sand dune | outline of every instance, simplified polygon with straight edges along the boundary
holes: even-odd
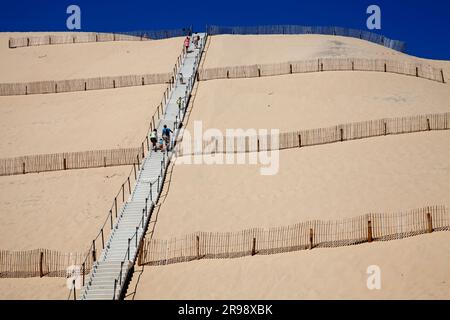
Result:
[[[404,61],[417,61],[444,69],[444,76],[448,83],[450,79],[450,62],[426,59],[420,58],[406,54],[363,40],[348,37],[324,35],[217,35],[210,37],[203,65],[204,68],[212,68],[239,65],[266,64],[276,63],[299,60],[340,57],[399,60]]]
[[[265,256],[258,256],[227,260],[204,260],[159,267],[137,267],[127,294],[127,299],[278,299],[450,299],[449,271],[450,265],[450,232],[441,232],[407,239],[385,242],[377,242],[355,246],[331,249],[322,249]],[[381,290],[369,290],[366,284],[368,276],[366,272],[369,265],[378,265],[381,271]]]
[[[0,82],[24,82],[50,80],[60,80],[124,75],[133,74],[160,73],[171,72],[178,56],[181,52],[183,41],[181,37],[161,40],[147,41],[127,41],[88,43],[64,45],[37,46],[12,49],[8,48],[9,37],[18,34],[8,33],[0,33],[0,71]]]
[[[210,37],[210,45],[207,49],[207,53],[204,65],[205,68],[221,67],[235,65],[243,65],[258,64],[282,62],[294,60],[315,59],[322,57],[352,57],[397,59],[413,58],[402,53],[367,41],[348,37],[324,35],[217,35]]]
[[[29,250],[39,248],[44,248],[69,252],[84,252],[90,245],[107,216],[116,195],[130,172],[130,166],[119,167],[64,171],[1,177],[0,182],[1,195],[0,200],[0,246],[2,250]]]
[[[434,204],[450,205],[450,166],[449,161],[450,149],[443,147],[450,144],[450,132],[446,131],[430,132],[372,138],[333,144],[280,151],[279,172],[272,176],[260,176],[260,165],[175,165],[166,187],[168,191],[158,211],[153,237],[163,239],[199,231],[236,231],[248,228],[290,225],[312,219],[338,219],[356,216],[370,212],[383,212],[402,211]]]
[[[260,166],[242,165],[173,165],[165,185],[163,194],[146,236],[165,239],[198,231],[236,231],[248,228],[282,226],[312,219],[329,220],[356,216],[370,212],[394,212],[434,204],[450,205],[450,179],[449,152],[450,135],[447,131],[381,137],[284,151],[280,152],[279,173],[273,176],[260,176]],[[157,267],[137,268],[128,292],[129,298],[144,299],[416,299],[449,299],[449,233],[440,233],[402,240],[325,250],[316,250],[268,256],[216,261],[200,261]],[[399,75],[362,72],[328,72],[248,79],[207,81],[199,84],[194,98],[187,128],[192,132],[194,120],[202,120],[204,128],[276,128],[286,131],[322,127],[343,123],[383,118],[449,111],[449,85]],[[447,78],[450,62],[419,59],[358,39],[313,35],[291,36],[215,36],[211,38],[203,68],[282,62],[323,57],[353,57],[409,60],[418,60],[443,68]],[[383,287],[382,291],[369,291],[366,286],[366,268],[374,263],[382,268]]]
[[[230,128],[275,128],[284,131],[324,127],[344,123],[392,117],[399,117],[427,113],[450,112],[450,91],[447,85],[422,79],[400,75],[371,72],[354,72],[350,71],[287,75],[261,78],[212,80],[199,83],[187,128],[192,132],[194,121],[201,120],[204,128],[216,128],[223,130]]]
[[[151,118],[161,100],[165,85],[152,85],[148,86],[81,92],[25,96],[0,97],[0,134],[3,138],[0,142],[0,158],[26,155],[92,150],[138,147],[147,133]]]
[[[34,278],[12,279],[0,279],[0,300],[66,300],[69,296],[69,291],[66,285],[66,278],[53,278],[45,277],[43,278]],[[71,296],[72,300],[73,296]]]

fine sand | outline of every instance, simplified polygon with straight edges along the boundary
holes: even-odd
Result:
[[[8,41],[11,36],[32,36],[37,35],[32,33],[23,34],[7,33],[0,33],[0,82],[23,82],[53,80],[62,80],[137,74],[150,74],[171,72],[182,49],[183,38],[179,37],[161,40],[145,41],[125,41],[70,44],[35,46],[12,49],[8,48]]]
[[[0,278],[0,300],[64,300],[68,299],[70,291],[69,290],[66,283],[66,278],[56,278],[44,277],[42,278],[23,278],[19,279],[5,278]],[[71,295],[71,299],[73,299],[73,295]]]
[[[326,220],[348,218],[372,212],[384,212],[401,211],[436,204],[450,205],[450,147],[450,131],[434,131],[382,137],[279,151],[279,171],[275,175],[264,176],[260,175],[260,168],[267,165],[193,165],[179,164],[178,158],[166,181],[165,188],[159,209],[152,219],[158,221],[149,228],[148,235],[154,230],[153,237],[164,239],[200,231],[220,232],[233,231],[256,227],[266,228],[293,224],[313,219]],[[273,153],[272,160],[275,170],[277,157]]]
[[[265,256],[257,256],[226,260],[203,260],[158,267],[142,267],[137,267],[127,293],[127,299],[351,299],[450,299],[450,232],[441,232],[406,239],[330,249],[320,249]],[[373,264],[381,268],[381,290],[371,290],[367,289],[367,268]]]
[[[98,233],[110,210],[114,199],[130,172],[130,166],[75,170],[11,176],[0,177],[0,249],[5,250],[27,250],[43,248],[68,252],[85,252],[94,238]]]
[[[54,94],[0,97],[0,134],[2,138],[0,142],[0,158],[38,154],[135,147],[139,147],[146,135],[150,124],[151,118],[161,100],[166,85],[152,85],[148,86]]]
[[[418,61],[438,67],[446,69],[446,77],[450,80],[450,62],[446,61],[437,61],[422,59],[399,52],[380,45],[356,38],[338,36],[322,35],[217,35],[211,37],[206,48],[206,55],[203,66],[205,68],[211,68],[238,65],[243,65],[266,64],[300,60],[304,60],[322,58],[343,58],[350,57],[357,58],[380,59],[411,61]]]
[[[259,78],[203,81],[198,84],[187,127],[192,135],[194,120],[202,121],[203,128],[216,128],[222,131],[231,128],[278,129],[285,131],[325,127],[345,123],[392,117],[400,117],[428,113],[450,112],[450,91],[447,85],[440,83],[408,76],[370,72],[350,72],[331,72],[287,75]]]

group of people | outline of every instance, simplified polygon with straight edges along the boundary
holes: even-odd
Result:
[[[159,151],[157,150],[163,151],[165,146],[165,150],[169,151],[171,146],[170,139],[170,137],[173,132],[172,130],[167,127],[167,125],[164,125],[162,130],[162,134],[161,139],[160,137],[158,142],[158,134],[157,129],[155,129],[151,132],[150,136],[150,140],[152,144],[152,147],[153,151]]]
[[[200,48],[198,47],[200,39],[200,35],[196,33],[194,33],[193,37],[192,35],[192,41],[196,49]],[[185,39],[184,43],[186,50],[187,53],[190,45],[191,37],[189,36],[188,35]]]

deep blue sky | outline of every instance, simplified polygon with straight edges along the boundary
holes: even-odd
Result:
[[[203,30],[206,24],[229,25],[289,24],[335,26],[340,26],[366,30],[366,8],[372,4],[380,5],[382,14],[382,29],[378,32],[392,39],[406,41],[408,53],[427,58],[450,60],[450,0],[375,0],[371,1],[361,0],[283,0],[261,1],[231,0],[188,1],[174,0],[159,1],[151,0],[128,0],[124,1],[102,0],[2,0],[0,14],[0,31],[66,31],[66,7],[71,4],[80,5],[82,14],[82,31],[127,31],[151,29],[170,29],[193,25],[195,30]]]

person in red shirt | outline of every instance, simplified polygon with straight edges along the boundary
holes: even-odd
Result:
[[[187,36],[184,42],[185,48],[187,53],[190,43],[190,38],[191,37]]]

